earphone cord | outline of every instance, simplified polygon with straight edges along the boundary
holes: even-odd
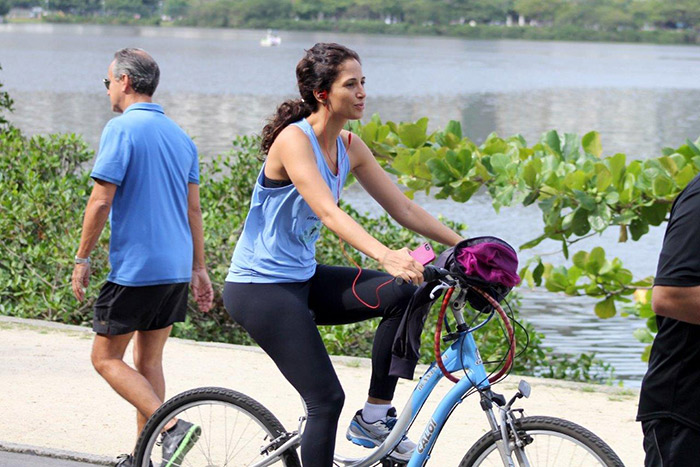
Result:
[[[380,289],[394,281],[393,277],[378,286],[375,290],[375,294],[377,301],[376,305],[370,305],[361,298],[359,296],[356,290],[356,285],[363,271],[361,267],[346,251],[344,246],[345,244],[342,239],[338,237],[339,243],[343,254],[358,270],[357,274],[354,279],[352,285],[352,292],[356,299],[367,308],[376,309],[380,307],[381,301],[379,294]],[[327,111],[322,132],[322,139],[329,159],[330,161],[330,145],[328,141],[327,133],[325,131],[330,115],[330,107],[327,103],[326,106]],[[336,166],[337,188],[337,202],[340,203],[340,155],[338,152],[335,165]]]
[[[375,309],[379,308],[381,304],[381,300],[379,294],[380,289],[394,281],[393,277],[386,281],[380,284],[375,290],[375,294],[377,301],[376,305],[371,305],[364,301],[357,293],[356,289],[356,285],[362,273],[362,269],[346,251],[344,247],[344,242],[339,238],[341,249],[344,255],[358,270],[352,285],[352,292],[356,299],[362,304],[366,307],[371,309]]]
[[[327,102],[324,106],[327,110],[323,128],[321,129],[323,143],[326,150],[326,153],[329,161],[332,163],[331,155],[330,150],[330,145],[328,141],[328,137],[325,131],[330,115],[330,106]],[[337,203],[339,206],[340,198],[340,165],[339,152],[336,156],[335,169],[335,174],[337,178],[336,189]]]
[[[333,163],[331,158],[330,145],[328,139],[327,133],[325,131],[328,121],[330,117],[330,104],[323,104],[327,111],[322,130],[322,137],[327,156],[329,162]],[[335,175],[338,176],[340,175],[339,159],[339,155],[338,153],[336,159],[335,164]]]

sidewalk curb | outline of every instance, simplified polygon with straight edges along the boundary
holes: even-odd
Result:
[[[27,318],[21,318],[10,316],[0,314],[0,323],[7,323],[36,328],[46,328],[84,333],[93,335],[94,331],[90,327],[66,324],[58,322]],[[180,342],[184,344],[205,347],[232,349],[249,352],[264,353],[261,348],[254,346],[216,342],[197,341],[188,339],[183,339],[175,337],[169,337],[168,340],[172,340]],[[355,367],[371,368],[371,359],[364,357],[343,356],[337,355],[330,355],[331,361]],[[427,366],[423,366],[420,368],[427,368]]]
[[[32,455],[57,459],[88,463],[96,465],[105,465],[107,466],[114,465],[115,459],[104,456],[57,449],[51,449],[28,445],[9,443],[0,441],[0,451],[23,454],[28,454]]]

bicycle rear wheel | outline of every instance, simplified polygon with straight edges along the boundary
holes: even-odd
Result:
[[[604,441],[588,430],[572,422],[566,420],[550,417],[537,416],[518,419],[515,423],[518,436],[526,445],[523,450],[531,467],[541,467],[586,466],[624,467],[623,463],[615,453]],[[485,466],[504,466],[496,444],[497,437],[492,433],[487,433],[472,446],[460,463],[460,467]],[[514,460],[518,457],[513,453]],[[511,448],[513,447],[511,434]]]
[[[253,399],[241,393],[223,388],[208,387],[194,389],[175,396],[160,407],[148,421],[137,442],[135,458],[137,466],[149,467],[149,459],[155,467],[166,466],[218,467],[226,466],[248,466],[264,460],[272,449],[265,449],[276,439],[286,433],[282,425],[270,411]],[[159,443],[160,434],[164,426],[173,419],[183,420],[198,426],[197,435],[184,454],[178,453],[178,462],[168,464],[168,459],[163,459],[162,449]],[[279,459],[288,467],[297,467],[301,465],[295,449],[289,449]]]

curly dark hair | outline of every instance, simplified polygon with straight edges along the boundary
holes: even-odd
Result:
[[[339,72],[340,67],[347,59],[353,59],[360,62],[359,56],[355,51],[336,43],[317,43],[311,49],[307,50],[305,55],[298,63],[296,69],[297,82],[301,98],[286,101],[279,105],[275,113],[268,121],[262,131],[261,138],[261,153],[267,154],[272,144],[281,131],[290,124],[308,116],[317,109],[319,104],[314,95],[314,91],[329,91]]]

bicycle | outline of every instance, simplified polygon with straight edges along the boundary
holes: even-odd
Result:
[[[367,456],[359,458],[348,458],[335,454],[334,464],[338,466],[364,467],[378,465],[385,467],[407,466],[413,467],[426,465],[441,430],[456,407],[468,396],[476,392],[480,393],[480,403],[491,428],[464,455],[459,467],[498,465],[542,467],[571,465],[616,467],[624,465],[609,445],[590,431],[570,421],[546,416],[525,416],[523,408],[512,408],[516,400],[530,395],[530,385],[523,380],[510,401],[490,388],[510,370],[515,354],[515,337],[510,318],[494,298],[482,290],[484,283],[444,269],[427,266],[424,275],[426,281],[439,281],[430,294],[446,291],[438,318],[434,347],[436,358],[420,379],[387,439]],[[230,389],[206,387],[187,391],[172,398],[157,410],[146,424],[137,443],[135,464],[148,467],[151,460],[155,465],[229,466],[240,465],[262,467],[281,461],[287,467],[301,466],[296,450],[300,444],[305,418],[301,416],[297,430],[288,432],[270,411],[250,397]],[[502,368],[495,374],[488,376],[472,334],[495,316],[499,316],[506,330],[510,344]],[[444,376],[456,383],[439,403],[418,440],[416,449],[407,464],[397,462],[389,455],[407,432],[435,387]],[[164,427],[176,417],[200,425],[201,435],[196,443],[169,463],[159,457],[158,438]],[[464,311],[469,291],[477,292],[491,307],[479,324],[470,327],[465,320]],[[448,304],[456,323],[455,330],[451,332],[445,319]],[[442,353],[440,349],[443,320],[448,332],[441,340],[452,344]],[[457,379],[454,373],[464,373]]]

